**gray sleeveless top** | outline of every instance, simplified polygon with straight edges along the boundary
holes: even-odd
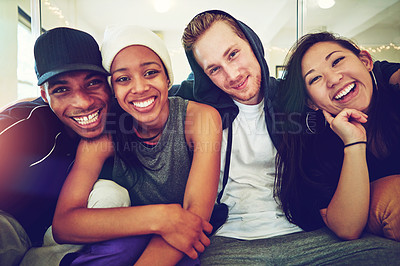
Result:
[[[178,97],[168,97],[170,110],[168,119],[159,141],[156,145],[151,147],[141,142],[134,142],[129,146],[135,150],[138,158],[143,166],[138,169],[131,169],[128,172],[127,166],[118,156],[114,156],[113,180],[128,190],[132,202],[132,206],[154,204],[183,203],[184,193],[191,165],[193,154],[187,145],[185,138],[185,120],[188,101]]]

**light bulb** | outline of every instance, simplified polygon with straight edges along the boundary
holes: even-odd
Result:
[[[164,13],[168,11],[171,7],[171,1],[169,0],[153,0],[153,5],[155,9],[158,13]]]
[[[335,4],[335,0],[318,0],[318,4],[320,8],[324,9],[328,9],[334,6]]]

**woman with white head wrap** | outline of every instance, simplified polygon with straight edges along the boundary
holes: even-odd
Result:
[[[102,47],[103,66],[111,74],[109,80],[115,95],[115,100],[110,115],[108,134],[95,141],[82,141],[79,147],[75,164],[63,188],[58,204],[53,226],[54,235],[58,241],[73,243],[91,243],[85,251],[75,255],[70,264],[76,265],[92,263],[97,265],[109,263],[113,265],[133,264],[133,263],[173,265],[178,263],[186,253],[187,258],[180,262],[189,265],[198,264],[198,252],[203,252],[210,242],[206,234],[211,232],[212,226],[208,223],[214,204],[218,186],[220,162],[221,121],[218,112],[211,107],[176,97],[168,97],[168,90],[173,84],[172,68],[167,49],[161,39],[150,30],[137,26],[126,25],[110,27],[106,30]],[[111,179],[128,190],[133,207],[102,209],[88,209],[85,204],[104,162],[109,157],[114,157],[114,167]]]

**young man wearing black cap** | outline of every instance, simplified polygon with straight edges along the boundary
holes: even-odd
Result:
[[[69,28],[55,28],[38,37],[34,47],[35,61],[35,68],[42,97],[30,102],[22,102],[12,106],[0,113],[0,211],[0,265],[12,265],[18,262],[30,246],[40,246],[45,231],[51,224],[59,192],[74,160],[76,149],[81,138],[91,139],[100,136],[104,130],[111,92],[107,80],[108,73],[103,69],[99,47],[93,37],[85,32]]]

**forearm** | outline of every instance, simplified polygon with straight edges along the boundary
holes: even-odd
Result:
[[[186,187],[183,205],[183,208],[197,215],[207,221],[210,219],[217,194],[220,167],[219,158],[219,148],[217,152],[206,154],[208,153],[195,153],[190,172],[188,182]],[[204,169],[206,164],[208,169]]]
[[[345,148],[344,153],[344,158],[341,175],[339,181],[336,191],[326,211],[325,221],[328,227],[340,237],[346,239],[354,239],[359,237],[363,230],[367,221],[369,206],[369,177],[366,159],[366,144],[359,144]]]
[[[168,215],[166,211],[167,205],[149,205],[147,206],[112,208],[101,209],[75,208],[63,213],[56,213],[53,222],[53,231],[55,239],[60,243],[89,243],[101,241],[128,236],[137,235],[143,235],[156,233],[160,231],[162,227],[161,223],[164,217]]]
[[[150,242],[141,256],[136,265],[174,265],[180,261],[185,255],[184,253],[169,244],[159,235],[155,235]],[[202,207],[198,207],[195,205],[188,208],[188,212],[189,211],[208,221],[212,211],[212,207],[208,208]],[[209,239],[205,239],[205,235],[202,242],[205,242],[208,247],[209,244]],[[200,251],[197,252],[203,252],[205,247],[197,247]]]
[[[200,195],[197,195],[197,198],[192,198],[185,201],[184,204],[183,208],[197,215],[206,221],[209,221],[211,216],[216,197],[217,192],[212,189],[207,193],[204,193],[202,199]]]
[[[176,265],[185,255],[184,253],[175,248],[170,245],[159,235],[155,235],[150,242],[143,253],[140,258],[135,265]],[[211,204],[202,205],[192,204],[190,207],[189,205],[187,210],[199,216],[208,221],[212,211],[212,207],[205,207],[209,205],[213,206],[215,199],[214,199]]]
[[[139,259],[135,264],[137,266],[144,265],[142,266],[153,265],[161,265],[165,266],[170,265],[175,265],[184,257],[183,253],[171,246],[161,237],[159,235],[155,235],[152,239]]]

